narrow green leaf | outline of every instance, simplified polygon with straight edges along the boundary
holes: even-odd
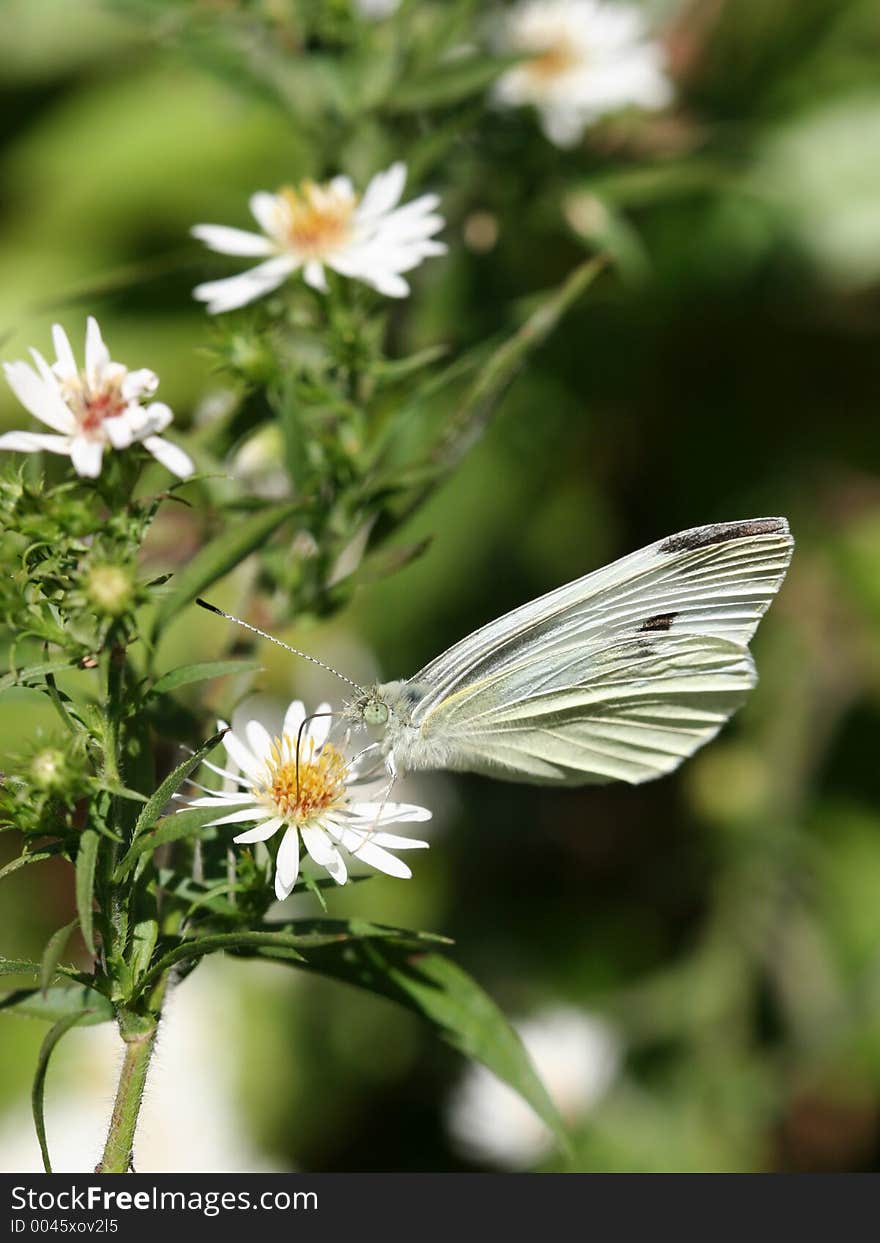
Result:
[[[300,508],[301,502],[289,502],[284,504],[262,508],[250,517],[226,530],[205,546],[173,580],[173,589],[164,597],[157,611],[155,630],[157,634],[184,607],[207,588],[228,573],[249,555],[262,546],[277,529]]]
[[[495,1003],[468,974],[446,957],[389,941],[370,938],[311,950],[301,968],[341,980],[390,999],[421,1015],[435,1025],[449,1043],[467,1056],[482,1063],[527,1102],[565,1150],[569,1144],[560,1115],[537,1074],[520,1039]]]
[[[296,936],[283,933],[265,932],[240,932],[224,934],[215,934],[182,942],[166,954],[141,978],[138,988],[139,993],[146,991],[155,981],[172,967],[180,963],[197,960],[202,957],[221,950],[255,949],[275,950],[296,961],[302,961],[302,956],[297,950],[298,940]]]
[[[111,1021],[114,1017],[113,1005],[107,997],[86,985],[52,986],[44,994],[40,988],[19,989],[0,992],[0,1012],[52,1022],[56,1022],[72,1014],[81,1014],[83,1023],[90,1025]]]
[[[158,937],[159,927],[156,919],[147,918],[137,922],[134,926],[132,934],[132,949],[130,963],[133,980],[137,981],[148,969]]]
[[[45,996],[51,982],[57,973],[56,969],[61,956],[65,949],[70,936],[79,923],[78,917],[56,931],[50,938],[43,953],[40,970],[40,988]]]
[[[45,1174],[51,1174],[52,1170],[46,1135],[44,1111],[44,1097],[45,1083],[49,1062],[54,1049],[61,1039],[70,1029],[83,1021],[88,1011],[72,1013],[58,1021],[49,1031],[43,1041],[39,1052],[37,1066],[32,1087],[32,1109],[35,1128],[41,1151]]]
[[[76,901],[82,935],[89,953],[95,955],[93,927],[93,899],[95,872],[100,840],[99,834],[95,830],[87,829],[81,835],[76,860],[75,883]]]
[[[236,660],[214,661],[197,663],[181,666],[162,675],[151,688],[151,694],[157,695],[169,692],[183,686],[227,675],[251,672],[262,668],[258,661]]]
[[[195,752],[173,770],[164,780],[142,809],[133,829],[132,844],[117,869],[117,879],[127,871],[131,863],[144,848],[135,849],[142,835],[147,832],[160,817],[165,806],[183,783],[220,741],[228,731],[224,729],[217,733]]]
[[[484,90],[507,69],[521,58],[515,55],[490,59],[476,56],[464,56],[451,58],[435,72],[423,75],[418,79],[397,86],[382,105],[385,111],[392,114],[407,113],[454,104]]]
[[[61,849],[61,844],[57,843],[38,851],[24,853],[12,860],[0,869],[0,880],[20,869],[31,864],[43,861],[58,854]]]
[[[0,691],[13,687],[27,684],[37,678],[42,678],[55,673],[76,668],[76,664],[67,658],[37,664],[17,670],[12,670],[0,678]]]
[[[423,478],[413,486],[401,508],[395,512],[393,526],[397,526],[419,508],[433,491],[460,463],[488,426],[500,402],[533,350],[545,341],[567,312],[606,266],[605,256],[599,255],[578,266],[560,286],[544,298],[522,326],[493,352],[482,366],[462,402],[445,423],[442,434],[422,466]]]
[[[216,808],[199,808],[188,811],[182,811],[170,814],[161,819],[152,831],[147,831],[134,841],[114,872],[114,879],[117,883],[125,877],[144,854],[151,852],[166,844],[196,836],[208,820],[217,817]]]

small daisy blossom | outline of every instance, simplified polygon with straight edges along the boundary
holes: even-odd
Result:
[[[250,197],[250,210],[262,230],[261,234],[220,225],[198,224],[191,231],[212,250],[229,255],[266,257],[264,262],[238,275],[196,286],[193,297],[206,303],[209,313],[218,313],[242,306],[276,289],[300,268],[306,283],[318,291],[327,292],[326,266],[346,277],[357,278],[388,297],[406,297],[411,289],[402,274],[416,268],[425,257],[445,253],[446,245],[432,238],[445,224],[435,211],[440,198],[430,193],[398,207],[406,180],[406,165],[399,162],[373,177],[362,198],[357,195],[348,176],[338,176],[324,185],[305,180],[297,187],[282,187],[276,194],[261,191]]]
[[[104,452],[107,448],[121,450],[140,442],[168,471],[184,479],[194,472],[194,464],[184,451],[159,435],[174,419],[170,408],[162,402],[142,403],[156,391],[159,378],[147,368],[132,371],[111,359],[96,320],[90,316],[87,321],[84,371],[78,369],[68,337],[60,325],[53,325],[52,333],[57,358],[51,368],[36,349],[31,350],[36,370],[23,360],[3,364],[6,379],[16,397],[31,414],[53,430],[51,434],[13,431],[0,436],[0,449],[27,452],[47,451],[69,457],[78,476],[94,478],[100,476]]]
[[[381,20],[394,14],[400,6],[400,0],[355,0],[355,7],[359,15],[369,20]]]
[[[559,147],[576,144],[586,127],[602,115],[633,105],[647,109],[663,108],[672,100],[672,88],[664,70],[664,56],[660,45],[650,39],[644,17],[636,6],[611,0],[523,0],[507,17],[502,41],[505,49],[528,57],[501,76],[494,94],[499,103],[510,106],[532,105],[538,110],[546,136]]]
[[[223,741],[229,761],[239,773],[210,764],[206,765],[238,788],[212,792],[186,801],[186,807],[208,807],[226,813],[208,823],[214,826],[254,823],[232,839],[241,844],[264,842],[283,830],[276,858],[275,893],[281,901],[292,891],[300,873],[301,843],[310,859],[341,885],[349,878],[345,855],[391,876],[409,879],[412,870],[389,851],[428,847],[427,842],[384,832],[386,825],[431,819],[431,812],[422,806],[354,798],[358,785],[366,795],[366,783],[357,760],[349,762],[329,739],[329,719],[329,705],[323,703],[299,735],[306,718],[303,702],[296,700],[287,708],[280,736],[273,738],[259,720],[249,720],[241,732],[229,730]],[[299,770],[297,775],[296,748],[299,737]],[[217,727],[227,728],[221,720]]]

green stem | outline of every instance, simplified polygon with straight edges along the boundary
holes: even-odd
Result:
[[[122,1013],[120,1017],[120,1031],[126,1046],[114,1106],[102,1159],[95,1173],[127,1173],[131,1169],[134,1138],[143,1097],[147,1074],[159,1024],[159,1016],[154,1014],[144,1017]]]

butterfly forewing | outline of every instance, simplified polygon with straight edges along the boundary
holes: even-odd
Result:
[[[509,613],[463,640],[425,667],[409,684],[423,692],[412,713],[413,723],[449,754],[449,766],[530,781],[577,783],[621,779],[635,783],[668,772],[716,733],[755,683],[754,665],[745,646],[784,578],[793,546],[785,519],[760,519],[698,528],[662,540]]]

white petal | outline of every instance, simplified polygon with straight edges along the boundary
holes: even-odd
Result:
[[[253,754],[264,763],[270,759],[272,746],[272,739],[265,727],[258,720],[249,720],[245,727],[245,736]]]
[[[306,263],[303,272],[303,279],[309,286],[320,292],[324,293],[328,293],[328,287],[322,263],[313,260]]]
[[[429,849],[431,844],[426,841],[383,832],[375,832],[346,824],[342,819],[331,821],[328,817],[327,830],[350,851],[358,852],[360,846],[368,842],[393,850],[422,849]]]
[[[61,325],[55,323],[52,327],[53,344],[56,352],[55,372],[63,379],[68,380],[78,379],[78,370],[71,346],[65,331]]]
[[[203,224],[194,226],[191,231],[192,235],[202,241],[212,250],[218,253],[241,256],[262,256],[274,253],[276,247],[267,237],[247,231],[220,225]]]
[[[256,759],[236,734],[230,731],[223,738],[223,744],[230,759],[253,781],[259,783],[265,775],[265,766]],[[220,728],[224,727],[220,723]]]
[[[413,822],[423,822],[432,819],[432,811],[419,805],[397,803],[365,802],[357,802],[348,809],[348,815],[354,819],[369,822],[377,826],[390,823]]]
[[[410,292],[410,286],[403,277],[390,273],[377,276],[368,282],[374,286],[377,291],[389,297],[398,298],[406,297]]]
[[[349,198],[354,197],[354,188],[351,179],[345,175],[338,175],[331,180],[330,185],[331,189],[340,195]]]
[[[0,449],[23,452],[35,452],[44,450],[58,454],[70,455],[72,442],[70,437],[39,433],[32,433],[21,431],[11,431],[0,436]]]
[[[253,216],[265,233],[272,237],[277,235],[281,223],[278,198],[273,194],[263,191],[253,193],[249,201],[249,206]]]
[[[300,828],[303,842],[309,855],[315,863],[324,868],[338,884],[345,884],[347,879],[347,868],[338,850],[326,832],[318,826]]]
[[[41,379],[26,362],[15,362],[10,364],[4,364],[4,371],[10,387],[21,404],[33,415],[48,426],[61,433],[72,433],[76,427],[76,422],[72,413],[62,399],[55,383]]]
[[[323,829],[314,825],[301,828],[303,843],[309,855],[318,866],[326,867],[334,861],[338,853],[335,847]]]
[[[169,406],[163,402],[153,402],[145,407],[134,405],[129,407],[128,412],[137,427],[137,433],[139,437],[156,434],[165,430],[173,421],[173,414]]]
[[[216,791],[210,795],[186,800],[186,806],[183,810],[202,807],[220,810],[231,807],[239,806],[244,803],[252,803],[253,795],[249,792],[228,792]]]
[[[152,395],[157,389],[159,382],[158,376],[149,369],[143,368],[127,372],[122,383],[122,395],[128,401],[138,400],[145,396]]]
[[[80,477],[97,478],[101,472],[103,452],[103,444],[97,441],[89,440],[81,436],[72,438],[70,454],[74,469]]]
[[[205,759],[202,763],[213,772],[231,781],[244,785],[248,784],[247,779],[242,777],[239,773],[234,772],[229,769],[220,767]]]
[[[317,708],[308,727],[307,733],[314,746],[315,752],[325,745],[331,727],[332,721],[330,705],[328,702],[322,702]]]
[[[305,717],[305,708],[303,702],[299,700],[293,700],[289,706],[284,717],[282,733],[288,736],[295,748],[297,733]]]
[[[368,186],[358,210],[357,217],[359,221],[370,220],[394,208],[399,201],[405,185],[407,173],[406,164],[397,161],[386,170],[374,176]]]
[[[199,285],[192,292],[196,299],[207,303],[209,313],[216,314],[240,307],[265,295],[281,285],[299,266],[299,260],[293,255],[283,255],[274,258],[250,270],[233,277]]]
[[[143,445],[166,469],[179,478],[187,478],[195,472],[195,465],[190,457],[180,448],[164,438],[157,436],[149,436],[142,441]]]
[[[343,842],[352,857],[371,867],[388,875],[404,879],[410,878],[412,874],[409,866],[383,849],[372,840],[363,841],[350,839],[343,833]]]
[[[276,863],[275,888],[276,895],[279,900],[284,900],[295,886],[299,871],[300,860],[298,834],[296,828],[288,828],[279,847]]]
[[[85,368],[88,381],[93,388],[98,387],[104,371],[110,361],[109,351],[103,341],[98,323],[94,317],[88,316],[87,323],[85,353]]]
[[[106,418],[101,426],[112,447],[118,451],[127,448],[133,443],[134,434],[130,420],[123,415]]]
[[[282,818],[276,817],[265,821],[253,828],[237,835],[232,839],[238,844],[247,844],[265,841],[272,837],[285,822]]]
[[[204,827],[211,827],[228,824],[239,823],[258,820],[265,821],[267,814],[266,808],[261,806],[257,807],[252,806],[240,809],[207,823]]]

